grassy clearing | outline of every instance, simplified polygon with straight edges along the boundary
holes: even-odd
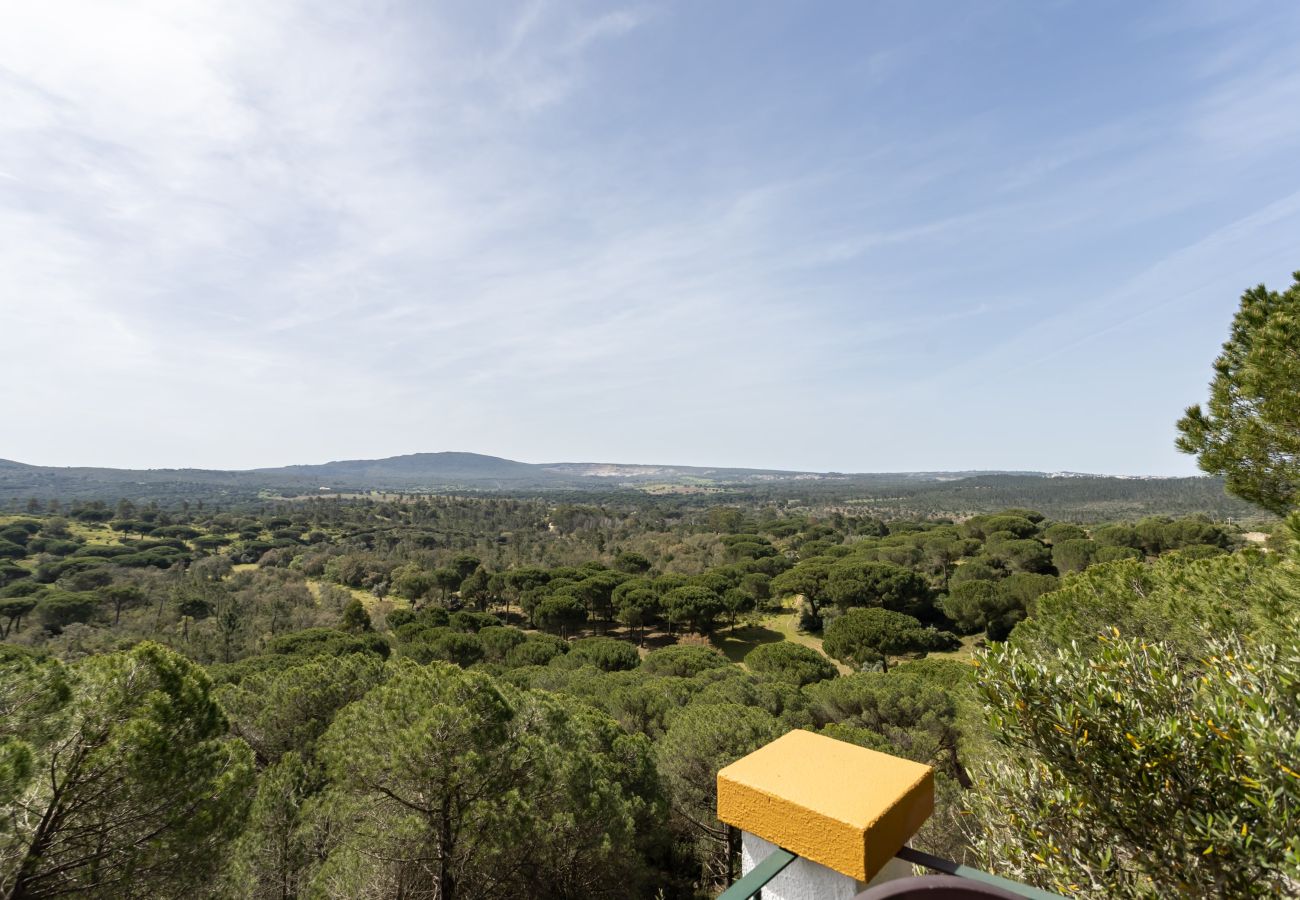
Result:
[[[788,608],[780,612],[764,615],[734,630],[723,628],[712,636],[711,643],[734,663],[743,666],[744,657],[757,646],[786,640],[806,646],[824,655],[822,637],[798,630],[799,615],[796,610]],[[952,651],[928,653],[928,657],[970,662],[983,639],[982,633],[963,637],[961,647]],[[854,669],[831,659],[842,675],[852,674]],[[906,661],[911,657],[890,657],[890,666]]]
[[[372,593],[363,589],[330,583],[336,588],[348,591],[352,596],[361,602],[368,612],[372,610],[375,605],[381,602],[386,602],[393,608],[409,606],[408,601],[396,597],[382,601]],[[322,587],[326,582],[319,579],[306,579],[305,584],[318,604],[320,600]]]
[[[95,545],[107,545],[119,543],[119,535],[111,531],[107,526],[101,524],[84,523],[76,521],[68,521],[68,531],[74,537],[83,540],[88,544]]]
[[[821,638],[798,630],[799,613],[788,607],[780,612],[764,615],[749,624],[733,629],[722,629],[713,635],[711,643],[733,662],[742,665],[744,657],[757,646],[782,641],[790,641],[810,648],[824,655]],[[850,674],[852,669],[832,660],[842,674]]]
[[[985,639],[983,634],[977,633],[972,635],[968,635],[961,638],[962,645],[957,650],[941,652],[932,652],[928,654],[929,658],[951,659],[966,662],[972,661],[977,650],[980,649],[979,644]]]
[[[786,638],[778,631],[761,624],[740,626],[734,630],[726,630],[713,634],[712,645],[725,654],[732,663],[742,664],[745,656],[752,650],[760,645],[782,641]]]

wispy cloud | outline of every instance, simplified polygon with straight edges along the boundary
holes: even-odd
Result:
[[[0,377],[22,385],[0,455],[54,463],[257,465],[459,447],[535,459],[581,456],[849,469],[967,467],[1120,468],[1121,454],[1098,437],[1090,466],[1026,426],[1008,439],[948,441],[943,422],[967,422],[970,392],[991,396],[1026,375],[1025,360],[1067,360],[1113,336],[1113,321],[1146,328],[1198,279],[1218,285],[1279,268],[1278,248],[1300,228],[1291,212],[1259,213],[1300,187],[1287,166],[1300,135],[1286,115],[1295,79],[1257,51],[1289,33],[1284,13],[1261,29],[1242,15],[1199,25],[1176,7],[1080,39],[1136,55],[1118,63],[1154,79],[1137,50],[1157,57],[1171,40],[1194,43],[1201,68],[1170,69],[1149,93],[1100,113],[1068,70],[1092,58],[1039,61],[1015,18],[990,8],[949,21],[918,12],[844,8],[815,19],[748,7],[743,15],[689,4],[448,4],[219,0],[52,0],[6,9],[0,45]],[[1055,8],[1033,23],[1036,40],[1063,25]],[[1133,430],[1111,432],[1110,445],[1137,439]],[[1179,466],[1163,448],[1150,465]],[[1058,80],[1041,96],[1033,79]]]

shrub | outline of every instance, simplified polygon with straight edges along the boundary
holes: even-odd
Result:
[[[564,658],[566,665],[591,665],[604,671],[620,671],[633,669],[640,665],[640,657],[635,646],[628,642],[608,637],[592,637],[575,641],[572,645],[570,651]]]
[[[390,645],[382,636],[375,634],[350,634],[332,628],[312,628],[272,638],[267,645],[267,651],[272,654],[309,657],[314,656],[341,656],[353,653],[373,653],[387,659],[391,651]]]
[[[526,640],[508,651],[505,657],[506,667],[515,668],[526,666],[545,666],[554,658],[568,652],[569,644],[556,636],[531,634],[526,636]]]
[[[100,598],[92,593],[76,593],[61,591],[49,591],[39,601],[36,608],[36,614],[45,630],[57,635],[67,626],[74,623],[85,623],[90,621],[101,608]]]
[[[745,658],[745,665],[756,674],[799,686],[810,684],[836,677],[839,671],[832,662],[812,648],[786,641],[761,645],[750,651]]]
[[[481,629],[477,634],[484,647],[485,657],[492,661],[504,661],[511,650],[527,641],[527,636],[517,628],[498,625],[493,625]]]
[[[643,670],[649,674],[665,676],[692,677],[706,670],[725,667],[731,664],[727,657],[721,653],[708,647],[692,645],[675,645],[651,651],[642,663]]]
[[[423,634],[419,639],[402,645],[401,654],[423,664],[427,664],[435,660],[451,662],[464,668],[482,660],[485,654],[484,644],[476,634],[460,632],[447,627],[431,629]]]
[[[973,797],[974,845],[986,863],[997,871],[1059,891],[1104,897],[1181,896],[1273,897],[1291,894],[1300,880],[1300,773],[1292,769],[1300,739],[1300,645],[1251,645],[1234,638],[1210,645],[1202,662],[1185,659],[1172,646],[1119,635],[1118,629],[1089,654],[1074,644],[1049,656],[1025,652],[1012,645],[991,649],[982,662],[981,690],[990,708],[991,723],[1008,752],[984,773],[982,790]]]

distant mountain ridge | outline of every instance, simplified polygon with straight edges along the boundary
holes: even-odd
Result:
[[[742,468],[584,462],[527,463],[479,453],[447,451],[408,454],[379,459],[359,459],[240,470],[223,470],[188,468],[120,469],[101,467],[48,467],[0,459],[0,492],[14,489],[21,483],[48,487],[105,484],[159,485],[169,483],[240,487],[252,486],[341,490],[397,489],[416,490],[461,486],[477,488],[534,487],[589,487],[607,489],[614,483],[642,484],[647,482],[733,484],[793,481],[869,480],[896,483],[957,479],[995,473],[986,471],[891,473],[844,473]]]
[[[535,465],[483,454],[449,451],[409,454],[375,460],[347,460],[316,464],[305,464],[249,470],[250,474],[293,477],[318,476],[329,478],[388,479],[392,478],[471,480],[481,479],[494,480],[521,478],[528,479],[540,477],[541,468]]]
[[[0,498],[27,489],[81,495],[96,486],[160,487],[165,485],[222,488],[232,491],[301,491],[327,489],[334,491],[397,490],[430,490],[460,487],[484,489],[515,487],[543,487],[560,483],[564,478],[535,465],[474,453],[446,452],[411,454],[375,460],[341,460],[332,462],[245,470],[175,469],[119,469],[96,467],[44,467],[0,459]]]
[[[117,469],[102,467],[47,467],[0,459],[0,508],[18,509],[29,498],[62,500],[207,501],[242,504],[284,498],[325,497],[370,493],[482,493],[548,494],[582,503],[581,496],[666,494],[734,496],[764,502],[789,500],[818,507],[899,517],[964,514],[1025,505],[1052,514],[1089,518],[1132,518],[1147,514],[1186,514],[1203,512],[1221,517],[1259,515],[1259,511],[1225,494],[1220,480],[1201,477],[1098,476],[1065,472],[983,471],[868,473],[809,472],[765,469],[586,462],[528,463],[471,452],[436,452],[242,470],[176,469]]]

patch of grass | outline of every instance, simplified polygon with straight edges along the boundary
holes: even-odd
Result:
[[[105,525],[94,523],[85,523],[74,520],[68,520],[68,530],[70,534],[90,544],[108,544],[117,542],[117,535]]]
[[[970,663],[979,647],[979,643],[985,639],[983,634],[977,633],[960,638],[963,645],[954,651],[932,652],[928,654],[928,658],[936,658],[951,659]]]
[[[370,592],[362,589],[335,584],[333,586],[347,591],[362,603],[363,607],[369,612],[376,603],[380,602],[380,599]],[[322,586],[326,583],[318,579],[306,579],[305,584],[315,600],[319,604]],[[409,606],[409,602],[400,598],[393,597],[388,602],[395,608]]]
[[[761,615],[746,625],[732,631],[725,629],[716,632],[712,638],[713,645],[727,655],[732,662],[743,665],[743,658],[757,646],[787,640],[810,648],[824,655],[821,638],[798,630],[799,612],[788,607],[780,612]],[[830,660],[842,674],[851,674],[852,669],[836,661]]]
[[[778,642],[786,639],[783,633],[760,624],[740,626],[734,630],[719,631],[712,636],[712,645],[723,653],[734,663],[741,664],[745,656],[756,647],[765,644]]]

